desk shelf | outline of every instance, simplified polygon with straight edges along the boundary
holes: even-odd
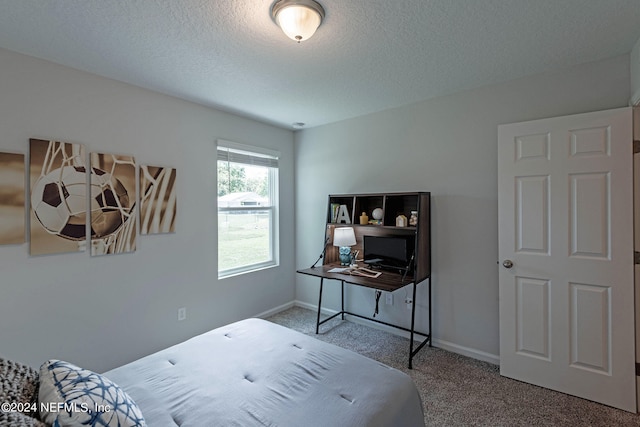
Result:
[[[403,287],[413,283],[414,281],[412,276],[405,276],[396,272],[383,271],[379,277],[375,278],[353,275],[343,273],[329,272],[330,269],[343,267],[338,263],[333,264],[327,264],[320,266],[307,269],[298,270],[298,273],[309,275],[322,278],[344,281],[351,284],[370,288],[387,292],[393,292]]]
[[[333,246],[333,232],[336,227],[350,226],[354,228],[357,244],[351,248],[363,254],[363,235],[388,236],[398,236],[415,235],[415,241],[414,256],[415,260],[411,274],[419,282],[430,277],[431,271],[430,218],[430,192],[424,192],[406,193],[382,193],[329,195],[327,209],[327,221],[325,231],[325,240],[326,244],[323,264],[336,263],[339,259],[338,248]],[[359,224],[359,217],[364,211],[371,221],[373,217],[373,211],[376,207],[383,210],[382,224],[378,225],[369,224],[363,225]],[[416,226],[396,227],[396,217],[403,214],[409,219],[412,211],[417,213],[417,222]],[[335,206],[344,206],[349,213],[349,222],[332,222],[334,216]]]

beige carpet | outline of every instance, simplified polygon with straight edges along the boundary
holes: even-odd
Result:
[[[295,307],[266,319],[271,321],[370,357],[409,374],[418,388],[422,399],[426,426],[607,426],[640,426],[640,416],[528,384],[501,377],[498,366],[436,348],[425,348],[413,359],[414,370],[407,369],[408,339],[356,323],[334,319],[322,326],[320,335],[315,335],[315,312]]]

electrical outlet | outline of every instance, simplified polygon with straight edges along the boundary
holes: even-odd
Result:
[[[389,305],[393,305],[393,294],[389,292],[387,292],[386,295],[386,304]]]
[[[178,321],[182,321],[186,319],[187,316],[186,311],[186,307],[182,307],[178,309]]]
[[[405,300],[406,305],[407,309],[411,309],[412,307],[413,301],[411,297],[407,297]]]

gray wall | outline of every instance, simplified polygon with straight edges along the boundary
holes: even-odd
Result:
[[[631,87],[631,99],[630,104],[635,105],[640,105],[640,39],[638,39],[630,55]]]
[[[334,193],[410,191],[430,191],[432,195],[432,216],[434,345],[497,363],[499,350],[498,301],[497,147],[497,126],[501,124],[627,106],[630,92],[629,55],[584,65],[557,73],[540,75],[431,100],[421,103],[324,126],[296,132],[296,222],[297,268],[309,267],[318,255],[322,247],[327,195]],[[317,305],[318,280],[298,274],[296,281],[296,296],[301,305]],[[409,312],[403,303],[405,290],[395,291],[394,306],[381,305],[381,318],[408,325]],[[350,309],[371,316],[374,306],[373,289],[350,289]],[[339,308],[338,285],[325,287],[325,305],[334,310]],[[422,291],[417,298],[418,309],[427,309],[426,295]],[[418,318],[418,327],[426,331],[428,325],[424,314]]]
[[[28,245],[0,246],[0,356],[28,363],[36,367],[49,358],[65,359],[96,371],[106,370],[220,325],[257,314],[291,302],[294,298],[294,264],[293,133],[288,131],[103,78],[0,49],[0,151],[28,153],[28,142],[31,137],[54,139],[85,144],[87,150],[134,155],[138,163],[176,166],[178,175],[178,209],[177,232],[171,235],[139,236],[137,253],[91,258],[89,252],[35,257],[28,256]],[[280,150],[281,250],[280,267],[217,281],[217,221],[215,197],[215,142],[219,138]],[[178,307],[187,307],[187,320],[177,322]]]

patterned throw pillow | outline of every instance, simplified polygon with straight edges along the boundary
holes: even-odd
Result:
[[[70,363],[58,360],[49,360],[42,365],[40,369],[39,404],[40,414],[42,420],[55,426],[75,426],[79,425],[94,426],[142,427],[146,425],[140,409],[124,390],[105,377],[94,372],[80,368]]]

